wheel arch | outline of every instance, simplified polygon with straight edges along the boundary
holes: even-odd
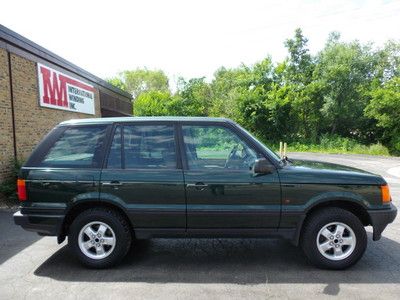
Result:
[[[342,199],[327,199],[323,201],[316,203],[308,207],[305,211],[304,216],[298,225],[294,239],[292,243],[297,246],[299,243],[305,223],[310,216],[318,212],[319,210],[330,207],[336,207],[344,209],[354,214],[361,222],[365,226],[372,225],[372,222],[366,208],[362,204],[357,201],[346,199]]]
[[[68,209],[60,229],[60,233],[58,236],[58,243],[62,243],[65,239],[68,234],[69,227],[75,218],[82,212],[88,209],[95,207],[101,207],[111,209],[118,212],[125,218],[129,225],[131,229],[132,233],[134,233],[132,224],[125,209],[118,204],[106,201],[102,201],[94,199],[82,201],[75,203],[70,207]]]
[[[359,218],[359,219],[364,226],[372,225],[370,217],[367,211],[366,207],[357,201],[353,201],[348,199],[331,199],[321,202],[317,203],[307,208],[306,212],[306,216],[304,220],[305,221],[313,214],[319,210],[328,207],[336,207],[344,209],[352,213]]]

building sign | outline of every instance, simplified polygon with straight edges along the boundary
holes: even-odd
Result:
[[[40,102],[40,106],[88,114],[95,115],[94,96],[94,87],[60,72],[38,63],[39,92]]]

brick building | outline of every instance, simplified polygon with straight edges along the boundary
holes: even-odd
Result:
[[[131,95],[117,88],[38,45],[5,27],[0,25],[0,182],[10,174],[11,163],[14,158],[24,160],[48,131],[61,121],[76,118],[122,116],[130,116],[132,111]]]

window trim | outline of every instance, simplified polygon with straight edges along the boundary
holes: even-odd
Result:
[[[123,156],[122,158],[123,150],[122,144],[123,142],[123,136],[122,132],[123,128],[122,125],[116,123],[112,125],[110,131],[107,141],[102,165],[102,169],[118,170],[122,169],[122,164]],[[120,135],[121,141],[121,167],[120,169],[114,168],[108,168],[108,161],[109,155],[111,151],[111,148],[114,136],[118,126],[121,126],[121,137]]]
[[[156,170],[160,168],[126,168],[125,164],[124,129],[125,126],[169,126],[172,128],[174,137],[175,159],[176,161],[175,168],[172,167],[162,168],[162,170],[181,170],[182,168],[181,152],[179,148],[179,138],[177,128],[177,122],[163,121],[145,121],[141,122],[135,121],[137,122],[115,122],[112,127],[113,127],[112,133],[109,138],[109,142],[107,146],[107,149],[103,165],[103,169],[114,170],[136,170],[141,171]],[[107,164],[111,149],[112,142],[117,126],[121,126],[121,169],[113,168],[108,168]]]

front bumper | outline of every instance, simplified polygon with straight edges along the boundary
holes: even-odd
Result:
[[[373,229],[373,240],[376,241],[380,239],[382,233],[388,224],[393,222],[396,217],[397,213],[397,208],[391,203],[389,209],[377,210],[368,210],[368,211],[371,221]]]
[[[22,214],[21,211],[17,211],[13,216],[15,224],[20,226],[26,230],[36,232],[42,235],[57,236],[61,233],[61,227],[64,219],[64,215],[37,214]]]

